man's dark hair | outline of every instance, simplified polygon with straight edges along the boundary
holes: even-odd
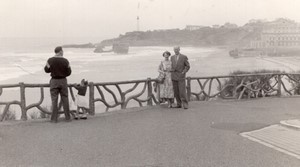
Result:
[[[57,47],[56,47],[54,51],[56,54],[60,52],[61,50],[62,52],[62,48],[63,47],[59,46]]]

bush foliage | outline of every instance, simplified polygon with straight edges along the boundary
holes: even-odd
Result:
[[[244,90],[244,93],[243,93],[241,98],[254,98],[266,96],[267,96],[271,95],[264,92],[272,90],[272,86],[271,86],[274,81],[275,80],[270,79],[271,75],[256,75],[252,76],[242,77],[236,76],[239,75],[255,74],[274,73],[281,73],[281,71],[273,70],[260,70],[251,72],[241,71],[236,71],[229,74],[238,77],[233,77],[224,81],[222,85],[218,89],[219,91],[223,89],[222,95],[226,97],[233,97],[234,95],[235,90],[237,95],[238,97],[242,92]],[[259,90],[257,91],[252,91],[248,89],[244,89],[244,86],[242,86],[236,90],[235,89],[237,88],[234,86],[239,86],[242,82],[242,80],[244,84],[250,83],[254,83],[248,86],[250,88],[254,90]]]

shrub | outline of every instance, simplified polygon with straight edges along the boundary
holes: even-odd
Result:
[[[300,95],[300,83],[299,85],[300,81],[300,75],[290,75],[291,78],[288,78],[287,80],[291,85],[291,86],[296,89],[293,90],[293,94],[296,95]],[[295,72],[298,73],[300,73],[300,71]]]
[[[272,80],[270,80],[268,75],[264,75],[262,76],[258,76],[238,77],[233,77],[225,80],[223,84],[219,87],[218,88],[219,91],[224,88],[226,89],[222,91],[222,95],[226,97],[233,97],[236,88],[233,86],[229,86],[227,85],[234,85],[238,86],[244,81],[243,83],[249,83],[256,82],[252,84],[251,83],[250,88],[254,90],[259,90],[256,92],[246,89],[244,90],[244,86],[241,86],[240,88],[236,90],[236,92],[238,96],[244,91],[243,93],[241,98],[255,98],[259,97],[268,96],[270,95],[264,92],[272,90],[271,86]],[[280,71],[274,70],[261,70],[257,71],[250,72],[242,71],[236,71],[231,73],[230,75],[236,76],[234,75],[253,74],[274,73],[280,73]],[[229,87],[225,88],[225,87],[227,86]]]
[[[40,112],[40,118],[50,118],[50,115],[45,113],[41,111]]]
[[[36,112],[31,112],[29,115],[31,119],[35,119],[39,118],[38,115],[38,113]]]
[[[15,111],[9,110],[8,110],[4,119],[5,120],[16,120],[16,115]],[[2,117],[2,116],[1,115],[1,117]]]
[[[40,118],[50,118],[50,114],[46,114],[45,112],[40,111]],[[43,110],[49,112],[50,110],[49,111],[48,106],[44,106],[46,107],[42,107]]]

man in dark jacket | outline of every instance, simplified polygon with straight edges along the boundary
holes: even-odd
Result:
[[[186,92],[186,85],[185,81],[186,73],[190,68],[190,64],[189,64],[187,56],[184,55],[180,53],[180,48],[181,47],[178,46],[174,47],[174,53],[176,54],[171,57],[172,67],[172,71],[171,76],[173,85],[174,93],[175,99],[176,97],[177,104],[176,108],[180,108],[183,107],[184,109],[188,109],[188,104]]]
[[[58,118],[58,95],[60,94],[63,105],[64,112],[66,121],[67,120],[68,121],[72,120],[70,118],[69,106],[68,93],[68,86],[66,77],[70,76],[71,72],[71,68],[69,62],[66,58],[63,57],[63,51],[62,47],[59,46],[55,48],[55,56],[52,57],[47,60],[47,63],[44,69],[46,73],[51,73],[50,87],[50,91],[52,103],[52,110],[51,121],[56,123]]]

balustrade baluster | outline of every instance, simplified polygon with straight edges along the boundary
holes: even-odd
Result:
[[[147,87],[148,91],[147,98],[148,99],[147,104],[148,106],[152,106],[153,104],[152,99],[153,95],[152,91],[151,78],[147,78]]]
[[[27,113],[26,115],[27,111],[26,108],[26,104],[25,89],[25,84],[23,82],[19,83],[20,85],[20,99],[21,115],[21,119],[25,121],[27,120]]]
[[[189,77],[187,77],[187,83],[186,87],[187,93],[187,100],[190,101],[191,99],[191,78]]]
[[[237,87],[238,86],[237,83],[237,77],[233,77],[234,82],[233,85],[234,83],[233,92],[233,98],[237,99],[238,98]]]
[[[125,93],[122,93],[120,94],[121,98],[121,109],[125,109],[126,107],[126,102]]]
[[[277,96],[279,96],[280,98],[281,94],[281,89],[282,83],[281,76],[279,73],[277,76],[278,80],[278,83]]]
[[[160,96],[160,87],[158,82],[156,80],[156,86],[157,90],[156,88],[157,92],[157,97],[158,101],[157,105],[160,105],[161,101]]]
[[[95,83],[91,82],[89,84],[89,105],[90,109],[89,110],[89,114],[94,115],[95,115],[95,106],[94,97],[95,99],[94,94],[94,84]]]

